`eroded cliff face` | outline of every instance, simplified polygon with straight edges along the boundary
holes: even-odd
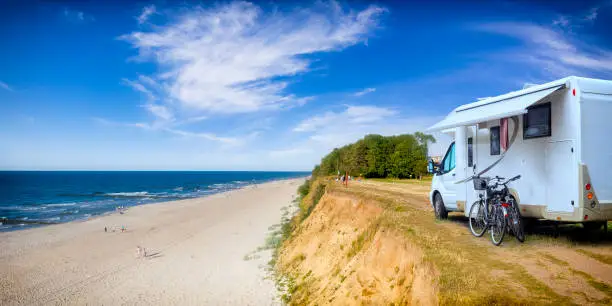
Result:
[[[448,220],[436,220],[427,197],[429,186],[427,181],[409,180],[395,182],[367,180],[351,183],[347,186],[319,179],[306,186],[300,193],[299,207],[290,222],[283,222],[274,266],[283,292],[283,301],[295,305],[400,305],[404,304],[481,305],[533,305],[568,304],[593,305],[610,304],[612,300],[612,273],[609,243],[611,234],[602,233],[598,244],[593,244],[593,233],[586,232],[579,226],[567,225],[559,238],[546,235],[544,223],[538,233],[538,225],[527,237],[526,243],[519,243],[509,234],[500,247],[492,246],[488,238],[477,238],[470,234],[466,218],[461,214],[451,214]]]
[[[382,217],[384,210],[376,201],[367,200],[339,191],[327,191],[308,216],[297,226],[291,238],[285,242],[279,253],[277,268],[285,276],[286,290],[285,301],[291,304],[301,305],[308,304],[336,304],[340,305],[359,304],[388,305],[393,304],[413,304],[428,305],[437,304],[437,273],[433,265],[425,261],[421,250],[383,222]]]

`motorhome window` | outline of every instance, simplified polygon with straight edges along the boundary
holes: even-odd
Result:
[[[470,137],[467,142],[468,148],[467,146],[468,156],[468,167],[472,167],[473,165],[473,139]]]
[[[500,128],[501,127],[497,126],[495,127],[491,127],[490,130],[490,155],[500,155]]]
[[[452,143],[447,152],[444,158],[443,163],[443,167],[442,169],[444,173],[448,172],[454,169],[455,167],[455,143]]]
[[[548,103],[537,105],[529,108],[527,113],[523,117],[523,138],[526,139],[551,136],[551,104],[549,101]]]

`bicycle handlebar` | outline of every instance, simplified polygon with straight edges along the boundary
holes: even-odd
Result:
[[[513,181],[517,180],[521,178],[521,175],[518,175],[508,180],[507,183]]]
[[[497,183],[497,185],[503,185],[505,186],[511,182],[517,180],[521,178],[521,175],[518,175],[514,177],[509,179],[506,181],[502,183]]]

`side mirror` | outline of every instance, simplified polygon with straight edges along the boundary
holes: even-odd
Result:
[[[430,160],[428,163],[428,173],[435,174],[439,174],[440,172],[440,165],[436,164],[433,160]]]

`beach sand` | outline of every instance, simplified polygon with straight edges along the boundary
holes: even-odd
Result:
[[[132,207],[124,214],[116,213],[81,222],[75,222],[19,231],[0,233],[0,305],[31,304],[153,304],[262,305],[279,304],[273,280],[265,279],[265,268],[270,257],[270,251],[257,252],[258,258],[248,260],[244,257],[263,245],[271,225],[279,223],[282,207],[290,205],[303,178],[262,184],[207,197]],[[147,257],[138,256],[138,245],[146,249]],[[122,226],[127,227],[125,232],[120,231]]]

